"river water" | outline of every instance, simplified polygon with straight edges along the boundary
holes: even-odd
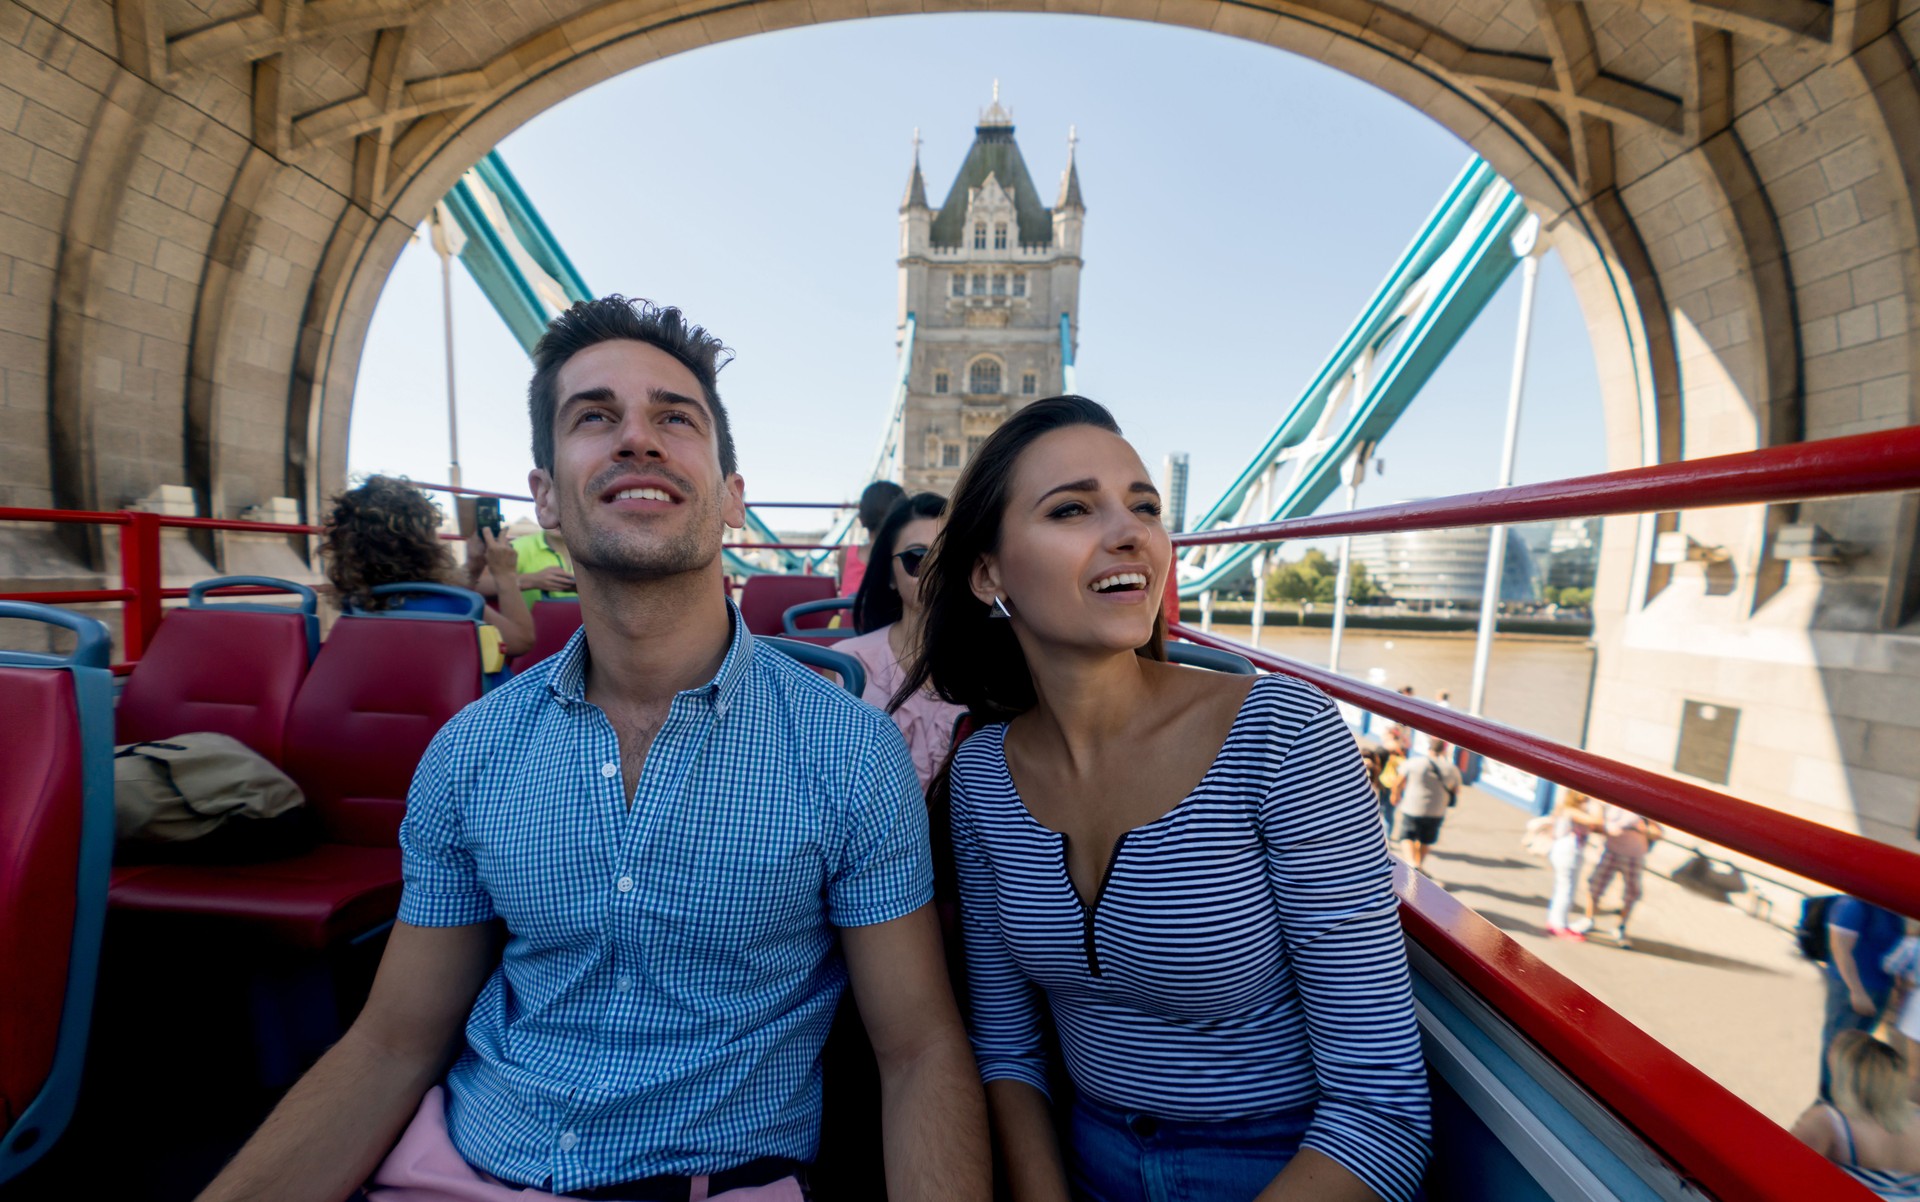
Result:
[[[1485,709],[1488,718],[1574,746],[1582,742],[1595,659],[1594,645],[1585,638],[1531,635],[1503,635],[1494,641],[1490,662]],[[1431,700],[1447,689],[1453,707],[1464,709],[1470,695],[1475,637],[1469,632],[1404,632],[1348,629],[1343,638],[1341,669],[1345,674],[1392,689],[1411,684],[1419,698]],[[1328,664],[1331,641],[1329,629],[1287,625],[1284,616],[1281,623],[1264,626],[1260,645],[1263,649],[1323,667]],[[1242,643],[1250,642],[1251,626],[1215,624],[1212,632]]]

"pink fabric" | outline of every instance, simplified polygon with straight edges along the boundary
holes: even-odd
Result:
[[[510,1187],[470,1166],[453,1145],[446,1127],[444,1089],[438,1085],[428,1090],[413,1120],[365,1190],[370,1202],[533,1202],[560,1197],[540,1190]],[[790,1177],[765,1186],[731,1190],[711,1196],[712,1202],[805,1202],[798,1180]],[[704,1179],[696,1179],[695,1200],[705,1199]]]
[[[945,760],[957,720],[966,710],[944,701],[925,688],[908,700],[892,717],[904,735],[921,785],[924,789]],[[863,700],[884,710],[897,689],[903,684],[906,676],[889,641],[890,626],[832,644],[833,649],[856,657],[868,672]]]

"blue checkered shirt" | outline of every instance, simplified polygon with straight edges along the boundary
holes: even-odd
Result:
[[[479,995],[466,1028],[467,1047],[448,1074],[448,1122],[453,1142],[469,1162],[503,1179],[560,1193],[660,1174],[707,1174],[770,1155],[810,1161],[817,1151],[821,1105],[820,1052],[847,979],[834,929],[882,923],[915,911],[933,896],[926,812],[908,751],[890,719],[782,654],[757,646],[734,609],[732,643],[713,682],[678,694],[649,751],[631,807],[624,798],[617,735],[602,711],[584,699],[585,637],[578,633],[562,652],[463,710],[434,739],[415,776],[401,833],[406,884],[399,918],[417,926],[456,926],[502,918],[510,934],[503,960]]]

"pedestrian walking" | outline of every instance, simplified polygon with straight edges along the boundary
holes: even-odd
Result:
[[[1882,969],[1894,980],[1893,992],[1889,999],[1887,1013],[1894,1015],[1893,1026],[1904,1041],[1910,1081],[1909,1094],[1916,1100],[1920,1100],[1920,923],[1908,918],[1906,925],[1907,936],[1882,960]]]
[[[1605,839],[1603,852],[1588,882],[1588,894],[1584,924],[1571,929],[1583,936],[1593,929],[1599,902],[1616,875],[1622,880],[1622,901],[1612,937],[1618,946],[1630,949],[1632,945],[1627,933],[1627,924],[1642,893],[1642,874],[1648,849],[1665,833],[1659,824],[1623,807],[1607,805],[1601,829]]]
[[[1437,737],[1431,740],[1427,753],[1407,758],[1393,794],[1403,854],[1414,869],[1422,870],[1429,849],[1435,843],[1448,809],[1456,803],[1461,781],[1459,771],[1450,761],[1447,742]]]
[[[1842,1030],[1871,1031],[1877,1026],[1889,1000],[1894,981],[1882,964],[1905,936],[1905,920],[1895,913],[1857,898],[1841,896],[1834,899],[1825,912],[1827,955],[1825,962],[1827,1001],[1820,1042],[1821,1056],[1820,1097],[1831,1098],[1831,1078],[1826,1053]]]
[[[1585,934],[1570,928],[1569,916],[1589,834],[1604,828],[1604,818],[1600,809],[1586,794],[1573,790],[1563,790],[1551,813],[1535,821],[1549,840],[1547,857],[1555,875],[1554,889],[1548,908],[1548,931],[1553,937],[1579,942],[1585,942]]]

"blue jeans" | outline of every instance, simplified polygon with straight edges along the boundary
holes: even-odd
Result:
[[[1833,969],[1828,968],[1825,973],[1827,992],[1825,1012],[1819,1055],[1819,1096],[1830,1101],[1831,1079],[1827,1053],[1835,1036],[1842,1030],[1872,1031],[1878,1023],[1878,1012],[1885,1009],[1890,990],[1876,995],[1868,991],[1876,1009],[1876,1016],[1859,1016],[1852,1008],[1849,989]]]
[[[1118,1111],[1082,1096],[1074,1102],[1069,1143],[1068,1170],[1074,1202],[1251,1202],[1296,1155],[1313,1114],[1309,1109],[1250,1119],[1211,1122],[1161,1119],[1135,1111]]]

